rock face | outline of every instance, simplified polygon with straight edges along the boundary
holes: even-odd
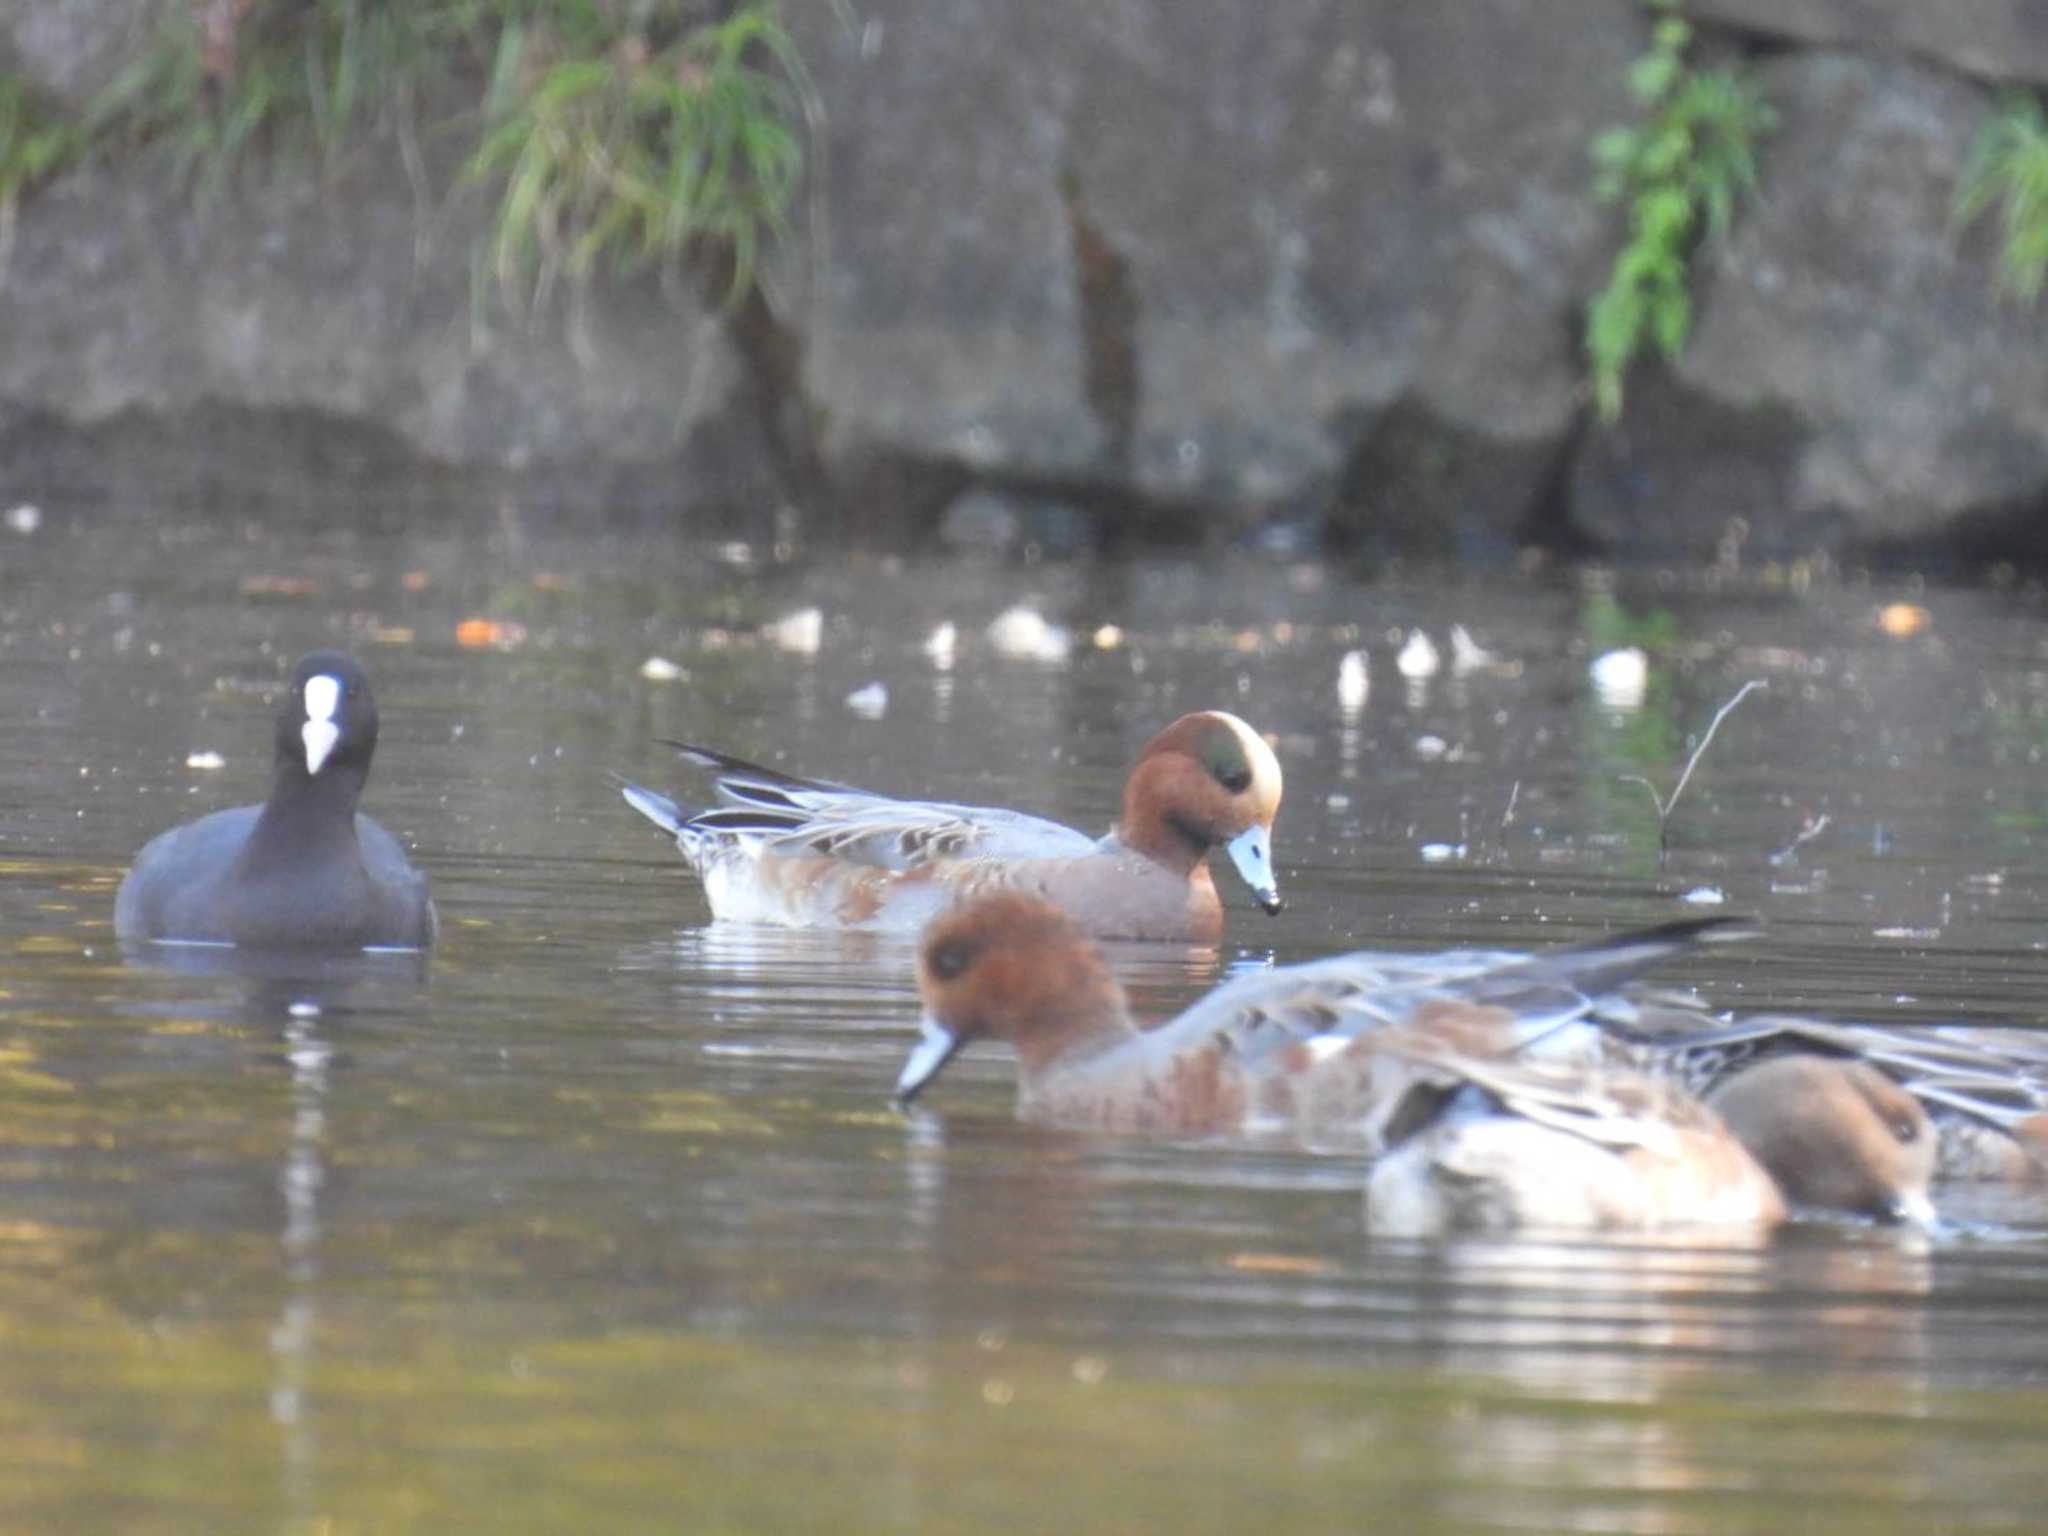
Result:
[[[1569,26],[1543,0],[1485,0],[1439,14],[1396,0],[1303,0],[1252,8],[1231,0],[1019,6],[996,0],[874,0],[851,31],[815,7],[807,46],[827,105],[829,261],[808,314],[813,388],[846,453],[865,441],[905,442],[973,464],[1128,485],[1145,497],[1260,510],[1338,477],[1398,406],[1406,440],[1435,436],[1459,463],[1546,464],[1571,427],[1579,395],[1572,311],[1601,268],[1612,221],[1586,197],[1588,138],[1627,110],[1623,73],[1647,34],[1632,0],[1575,5]],[[1480,473],[1500,492],[1477,502],[1461,493],[1471,477],[1415,478],[1398,522],[1441,529],[1468,518],[1501,532],[1525,520],[1543,475]],[[1357,533],[1374,534],[1382,509],[1368,497],[1336,509]]]
[[[1913,547],[2048,498],[2048,337],[2039,316],[1997,294],[1991,226],[1956,235],[1951,211],[1959,174],[2001,79],[2048,79],[2048,14],[2026,0],[1931,6],[1911,0],[1702,0],[1687,7],[1717,53],[1772,42],[1759,76],[1780,120],[1762,155],[1762,191],[1700,265],[1694,338],[1675,368],[1639,368],[1620,424],[1589,419],[1577,329],[1624,232],[1624,213],[1593,203],[1587,144],[1634,113],[1625,82],[1650,26],[1637,0],[1481,0],[1440,8],[1401,0],[860,0],[787,9],[818,91],[811,187],[768,273],[772,306],[718,311],[682,284],[605,283],[525,324],[470,283],[481,209],[449,194],[445,165],[419,196],[390,146],[367,148],[338,173],[296,168],[197,208],[152,159],[80,169],[30,194],[0,281],[0,496],[164,488],[166,452],[201,496],[238,463],[319,490],[372,478],[412,497],[674,518],[690,528],[756,526],[793,500],[826,522],[900,539],[931,533],[952,497],[973,497],[946,526],[982,537],[978,507],[1063,509],[1001,525],[1022,541],[1102,548],[1160,536],[1220,539],[1257,527],[1275,549],[1307,525],[1357,550],[1495,557],[1528,537],[1569,537],[1644,556]],[[0,60],[74,105],[115,74],[166,0],[0,0]]]
[[[1636,392],[1621,431],[1593,435],[1574,481],[1573,509],[1582,527],[1611,542],[1704,552],[1716,546],[1731,516],[1747,520],[1752,551],[1782,554],[1853,545],[1924,544],[1957,517],[2007,509],[2041,493],[2048,451],[2048,326],[1997,293],[1989,232],[1958,240],[1950,220],[1955,188],[1987,106],[1980,90],[1920,65],[1845,55],[1792,55],[1765,70],[1763,83],[1782,120],[1765,164],[1759,198],[1706,268],[1698,325],[1675,378]]]
[[[608,286],[528,322],[470,285],[470,257],[480,226],[472,211],[422,208],[380,162],[331,179],[314,176],[222,196],[199,207],[156,166],[118,173],[88,168],[46,188],[19,225],[0,294],[0,400],[37,415],[36,431],[0,426],[0,457],[15,495],[46,494],[51,481],[79,485],[112,450],[116,424],[184,423],[211,440],[216,467],[192,483],[216,485],[234,455],[255,455],[255,479],[305,477],[312,492],[324,489],[317,422],[331,422],[341,458],[384,469],[399,483],[406,464],[477,471],[479,499],[514,477],[534,477],[573,510],[669,510],[687,502],[674,488],[699,483],[718,488],[694,506],[728,508],[743,497],[772,510],[776,484],[743,367],[719,317],[684,295]],[[89,434],[84,445],[67,444],[55,423]],[[235,429],[235,408],[250,414],[247,432]],[[444,476],[434,494],[461,490]]]
[[[188,0],[0,0],[0,62],[23,72],[41,88],[74,108],[82,106],[98,91],[111,83],[155,28],[164,12]]]
[[[1687,0],[1684,12],[1698,22],[1740,28],[1768,38],[1854,50],[1873,57],[1920,56],[1938,61],[1952,72],[1985,79],[2048,83],[2048,13],[2034,0],[1822,0]]]

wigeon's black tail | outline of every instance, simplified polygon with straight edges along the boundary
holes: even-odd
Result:
[[[1587,942],[1531,958],[1527,971],[1569,984],[1588,993],[1599,993],[1632,979],[1666,959],[1698,946],[1752,940],[1761,933],[1761,925],[1751,917],[1731,915],[1684,919]]]
[[[665,796],[614,776],[625,801],[657,826],[672,835],[679,835],[683,827],[683,819],[677,805]]]
[[[713,772],[718,793],[728,801],[773,810],[802,810],[801,797],[810,794],[858,794],[862,791],[832,781],[801,777],[709,748],[659,737],[660,743],[670,747],[690,761]]]

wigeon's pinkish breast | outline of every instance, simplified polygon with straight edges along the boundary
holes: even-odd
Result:
[[[1053,902],[1090,935],[1212,943],[1222,933],[1223,911],[1206,859],[1221,847],[1269,914],[1282,907],[1272,862],[1271,831],[1282,793],[1281,767],[1268,744],[1240,718],[1210,710],[1178,719],[1146,743],[1126,779],[1117,825],[1099,840],[1057,823],[1010,810],[901,799],[783,773],[703,748],[674,743],[688,758],[715,771],[719,806],[685,816],[667,797],[628,783],[621,787],[627,802],[671,835],[703,885],[715,918],[789,926],[916,930],[962,899],[1003,889],[1028,892]]]
[[[1748,932],[1739,920],[1699,919],[1536,956],[1477,950],[1411,956],[1358,953],[1236,978],[1158,1029],[1139,1031],[1100,953],[1059,911],[1015,893],[974,900],[930,926],[917,957],[924,1035],[900,1072],[898,1102],[918,1096],[963,1047],[987,1037],[1016,1049],[1019,1116],[1080,1129],[1193,1136],[1277,1132],[1314,1146],[1382,1151],[1416,1142],[1401,1165],[1411,1183],[1387,1229],[1422,1228],[1423,1192],[1480,1148],[1549,1148],[1533,1167],[1551,1169],[1526,1190],[1508,1184],[1469,1211],[1445,1197],[1438,1200],[1441,1222],[1458,1226],[1486,1210],[1529,1225],[1651,1225],[1775,1221],[1778,1205],[1755,1197],[1752,1159],[1715,1113],[1670,1079],[1591,1061],[1545,1059],[1545,1043],[1625,998],[1634,976],[1687,946]],[[1732,1101],[1768,1157],[1782,1159],[1800,1202],[1888,1219],[1931,1220],[1925,1170],[1933,1139],[1916,1105],[1836,1061],[1731,1079]],[[1770,1137],[1775,1117],[1798,1114],[1814,1122],[1798,1137]]]

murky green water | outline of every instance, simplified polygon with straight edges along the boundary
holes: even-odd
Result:
[[[1275,734],[1289,777],[1276,851],[1291,910],[1268,920],[1238,895],[1224,950],[1117,948],[1140,1005],[1168,1013],[1232,967],[1362,945],[1537,944],[1693,911],[1707,895],[1769,921],[1762,941],[1690,974],[1721,1001],[1868,1016],[2040,1020],[2048,975],[2048,606],[2038,593],[1915,593],[1843,580],[1810,591],[1406,577],[1368,584],[1256,564],[1007,571],[852,562],[764,569],[665,545],[340,538],[73,525],[56,508],[33,537],[0,532],[0,859],[0,1528],[25,1531],[1495,1529],[1637,1531],[2032,1529],[2048,1506],[2048,1200],[1981,1202],[1933,1245],[1856,1227],[1800,1226],[1758,1252],[1670,1244],[1368,1243],[1352,1164],[1284,1150],[1106,1142],[1018,1127],[1002,1060],[970,1056],[909,1120],[885,1103],[915,1018],[905,940],[715,928],[668,846],[616,800],[611,770],[690,790],[654,737],[696,738],[852,782],[1022,806],[1100,827],[1136,744],[1182,710],[1222,704]],[[338,642],[373,669],[385,724],[368,803],[433,874],[445,936],[426,979],[394,963],[316,980],[178,973],[125,963],[108,932],[114,884],[136,846],[166,824],[261,793],[269,685],[299,651]],[[1672,819],[1666,866],[1640,773],[1668,791],[1693,736],[1748,677],[1770,683],[1731,715]],[[1065,662],[1003,657],[983,626],[1024,596],[1075,633]],[[1632,642],[1651,660],[1641,703],[1599,699],[1587,663]],[[1421,623],[1445,650],[1437,677],[1404,681],[1391,632]],[[764,640],[758,626],[817,607],[816,652]],[[1452,673],[1449,625],[1463,623],[1506,664]],[[1369,697],[1340,704],[1339,657],[1370,653]],[[463,619],[494,620],[498,646],[458,644]],[[878,720],[844,702],[875,681],[889,696]],[[959,635],[949,667],[924,650],[943,620]]]

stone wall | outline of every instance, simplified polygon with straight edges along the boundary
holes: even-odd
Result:
[[[953,497],[1008,499],[1013,531],[1054,512],[1100,538],[1268,539],[1429,554],[1496,554],[1532,538],[1588,542],[1626,556],[1700,556],[1739,536],[1749,553],[1936,551],[1957,529],[2025,554],[2048,479],[2048,322],[1998,293],[1990,226],[1957,235],[1950,216],[1958,175],[2000,85],[2048,79],[2048,23],[2025,1],[1703,0],[1689,8],[1714,50],[1752,50],[1780,124],[1764,149],[1760,195],[1700,263],[1696,333],[1675,368],[1640,368],[1618,425],[1590,418],[1577,327],[1621,236],[1621,214],[1591,199],[1587,143],[1632,113],[1624,78],[1650,27],[1636,0],[1271,0],[791,0],[785,8],[819,88],[820,122],[801,225],[769,265],[768,310],[720,311],[683,283],[604,286],[525,325],[471,290],[479,210],[372,149],[336,172],[294,171],[196,209],[153,162],[82,169],[37,192],[22,210],[0,292],[0,498],[92,490],[106,441],[242,420],[220,452],[317,438],[320,421],[383,461],[383,485],[432,484],[433,496],[731,525],[800,505],[813,523],[927,537]],[[109,76],[159,0],[0,0],[0,58],[73,101]],[[289,450],[263,473],[290,484]]]

